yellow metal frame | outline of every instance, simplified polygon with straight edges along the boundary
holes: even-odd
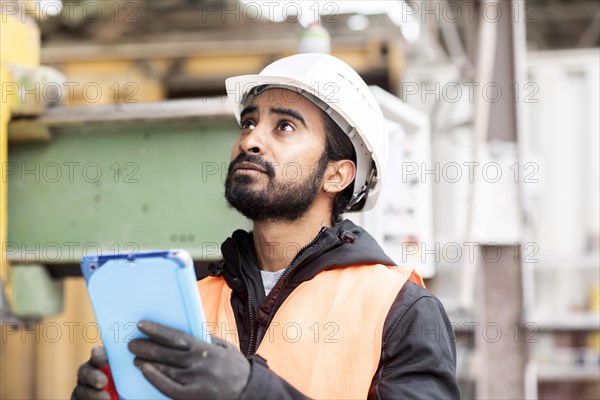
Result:
[[[7,176],[8,148],[8,127],[11,117],[11,104],[14,99],[5,93],[6,84],[12,82],[8,67],[10,64],[34,67],[39,65],[41,55],[40,30],[36,23],[29,18],[23,18],[19,16],[0,14],[0,21],[2,33],[0,37],[0,91],[2,95],[0,101],[0,210],[0,278],[4,285],[6,295],[10,300],[9,273],[9,266],[4,253],[7,233]]]
[[[10,283],[10,267],[6,257],[5,250],[7,239],[7,173],[8,151],[8,125],[11,119],[11,106],[15,101],[14,96],[9,96],[6,92],[7,85],[13,81],[10,73],[9,66],[35,67],[40,64],[40,32],[36,23],[29,18],[22,15],[5,15],[0,12],[0,29],[2,33],[0,37],[0,245],[0,279],[3,285],[7,300],[11,299]],[[34,345],[22,343],[16,334],[16,338],[9,343],[1,343],[2,349],[0,356],[2,388],[0,392],[0,397],[5,398],[13,397],[30,398],[34,396],[33,380],[35,376],[30,368],[32,364],[24,360],[33,360]]]
[[[8,102],[3,99],[0,102],[0,165],[1,169],[0,184],[0,245],[2,246],[0,256],[0,281],[5,284],[6,296],[10,297],[8,282],[8,263],[4,251],[6,240],[7,228],[7,168],[6,168],[8,157],[7,146],[8,148],[8,125],[11,116]],[[3,65],[0,65],[0,85],[10,80],[8,72]]]

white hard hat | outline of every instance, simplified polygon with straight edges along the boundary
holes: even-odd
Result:
[[[346,63],[330,55],[318,53],[308,53],[295,55],[278,60],[267,66],[257,75],[246,75],[229,78],[225,81],[229,101],[234,105],[236,118],[240,123],[240,115],[250,91],[259,86],[280,87],[298,92],[313,102],[328,114],[349,137],[354,146],[356,154],[356,174],[352,198],[348,206],[349,211],[363,211],[372,208],[379,196],[387,164],[388,136],[385,121],[381,110],[369,88],[359,75]],[[357,206],[366,195],[363,207]]]

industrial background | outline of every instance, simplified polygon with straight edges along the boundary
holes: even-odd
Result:
[[[239,130],[225,102],[225,77],[257,72],[273,60],[299,52],[330,52],[355,68],[372,88],[388,120],[390,135],[390,179],[377,209],[351,217],[372,233],[397,263],[416,266],[448,311],[457,337],[459,382],[464,399],[599,399],[600,395],[600,220],[599,212],[600,4],[595,0],[270,1],[132,0],[0,0],[0,82],[0,241],[1,289],[0,398],[5,399],[67,399],[75,384],[76,370],[100,339],[78,264],[82,255],[184,247],[192,253],[199,278],[207,273],[207,263],[220,259],[219,244],[236,228],[251,225],[226,206],[222,192],[230,148]]]

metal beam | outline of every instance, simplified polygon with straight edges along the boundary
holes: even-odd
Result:
[[[481,331],[476,337],[476,347],[481,365],[477,372],[477,399],[525,399],[525,369],[527,358],[527,350],[525,345],[526,333],[521,327],[523,297],[521,289],[521,267],[515,260],[519,254],[519,246],[507,246],[487,245],[481,247],[482,259],[476,296],[478,300],[476,315]]]
[[[525,395],[525,369],[527,354],[523,340],[524,334],[521,324],[523,309],[522,277],[518,244],[508,243],[507,238],[515,233],[498,219],[495,228],[500,244],[481,246],[483,260],[480,264],[477,291],[476,318],[483,328],[482,334],[476,337],[476,346],[481,365],[477,374],[477,399],[523,399]],[[514,83],[521,86],[524,82],[525,34],[525,19],[512,18],[515,6],[520,8],[518,15],[524,15],[524,1],[482,0],[482,6],[492,6],[501,11],[502,18],[494,22],[484,19],[480,19],[480,38],[477,64],[478,80],[481,85],[492,83],[501,88],[503,94],[496,103],[479,97],[476,106],[475,128],[476,132],[476,147],[481,146],[492,154],[496,143],[504,143],[503,148],[518,149],[517,142],[522,132],[521,98],[515,97]],[[506,213],[494,213],[495,207],[514,210],[509,217],[516,221],[521,221],[519,196],[517,187],[500,194],[503,198],[483,208],[487,214],[501,215]],[[488,330],[494,326],[493,334]],[[516,241],[520,240],[517,233]]]
[[[220,243],[236,228],[249,228],[249,223],[227,205],[223,195],[223,186],[232,145],[240,132],[234,118],[207,118],[178,121],[148,121],[153,117],[146,115],[147,122],[116,121],[104,123],[86,122],[74,116],[71,123],[59,118],[47,122],[59,120],[63,125],[50,126],[52,139],[44,142],[11,143],[9,163],[5,166],[8,179],[8,238],[3,249],[9,261],[17,263],[77,263],[82,255],[88,254],[175,248],[187,248],[198,262],[220,258]]]
[[[9,126],[9,141],[14,142],[41,139],[49,139],[49,135],[45,137],[38,132],[48,132],[48,128],[62,128],[82,126],[93,124],[117,124],[121,125],[158,122],[181,121],[196,121],[216,118],[233,120],[232,114],[223,96],[213,98],[184,100],[175,100],[151,103],[113,104],[109,105],[59,107],[49,109],[46,113],[39,117],[33,119],[15,120]]]

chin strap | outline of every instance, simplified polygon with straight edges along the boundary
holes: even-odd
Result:
[[[369,189],[373,188],[376,184],[378,180],[376,174],[376,170],[373,165],[365,183],[358,192],[355,191],[346,208],[346,211],[349,211],[366,197]]]

